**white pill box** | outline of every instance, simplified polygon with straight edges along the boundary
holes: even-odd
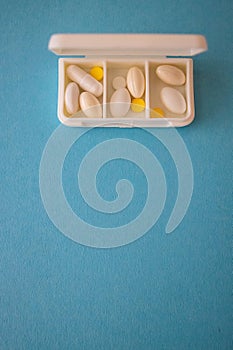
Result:
[[[49,50],[63,57],[59,59],[58,88],[58,118],[64,125],[75,127],[164,127],[178,127],[190,124],[194,118],[193,60],[188,56],[193,56],[207,50],[207,43],[205,37],[201,35],[173,34],[53,34],[49,42]],[[102,117],[86,117],[80,108],[73,116],[67,112],[65,104],[65,93],[67,85],[71,82],[67,74],[67,68],[71,65],[76,65],[88,73],[93,67],[98,66],[103,69],[103,93],[98,99],[102,109]],[[110,100],[115,90],[112,83],[115,77],[122,76],[126,79],[128,71],[133,67],[137,67],[143,72],[145,80],[145,88],[142,98],[145,102],[145,109],[140,112],[129,109],[126,115],[118,117],[111,116]],[[170,85],[159,79],[155,70],[162,65],[170,65],[179,68],[185,75],[185,83],[181,86],[171,86],[182,94],[186,102],[186,109],[184,113],[179,115],[168,110],[161,99],[161,91]],[[153,111],[162,110],[164,115]]]

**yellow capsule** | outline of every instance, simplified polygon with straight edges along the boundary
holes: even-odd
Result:
[[[96,66],[92,68],[90,72],[90,75],[95,78],[95,79],[99,81],[102,80],[103,76],[103,69],[101,67],[97,66]]]
[[[155,109],[154,107],[151,111],[151,118],[160,118],[164,117],[164,112],[161,108],[157,107]]]
[[[143,99],[139,98],[136,98],[132,100],[131,107],[132,111],[135,112],[139,113],[143,111],[144,111],[145,107],[145,101]]]

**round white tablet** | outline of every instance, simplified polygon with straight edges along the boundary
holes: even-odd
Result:
[[[125,88],[126,86],[126,79],[122,76],[118,76],[114,78],[112,82],[112,85],[115,90],[117,90],[121,88]]]

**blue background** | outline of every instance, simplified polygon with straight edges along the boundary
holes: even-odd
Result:
[[[1,1],[0,66],[1,91],[0,95],[1,117],[0,140],[1,153],[0,172],[1,176],[0,227],[0,349],[7,349],[141,349],[230,349],[232,345],[232,303],[231,250],[232,228],[231,219],[232,199],[231,195],[232,181],[231,151],[232,141],[232,1],[186,1],[89,1],[9,1]],[[188,148],[193,163],[195,182],[192,202],[182,224],[170,235],[165,235],[164,230],[175,200],[175,191],[171,191],[165,209],[156,225],[144,237],[129,245],[114,249],[95,249],[82,246],[68,239],[55,228],[45,212],[40,196],[38,175],[41,156],[47,140],[59,124],[56,114],[57,94],[57,58],[46,49],[50,35],[56,32],[143,32],[166,33],[203,33],[208,41],[209,51],[194,58],[196,119],[192,125],[178,130]],[[92,139],[126,136],[138,137],[150,144],[149,136],[139,130],[122,130],[100,129],[92,133]],[[165,150],[161,148],[157,157],[163,159],[167,176],[168,188],[176,185],[174,164],[170,166]],[[115,174],[116,165],[108,164],[108,174]],[[134,179],[136,185],[144,181],[139,173]],[[82,153],[86,146],[84,141],[80,146]],[[127,173],[127,164],[123,164],[123,172]],[[138,210],[136,203],[130,215]],[[67,183],[67,196],[72,191]]]

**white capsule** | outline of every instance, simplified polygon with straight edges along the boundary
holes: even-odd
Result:
[[[176,86],[180,86],[184,84],[186,79],[185,76],[184,72],[180,69],[174,66],[170,65],[161,65],[157,67],[156,72],[156,73],[160,80],[167,84]]]
[[[65,91],[65,105],[67,112],[71,115],[75,114],[78,110],[79,106],[79,88],[77,84],[73,82],[72,82],[68,84]]]
[[[145,79],[143,74],[141,70],[137,67],[133,67],[129,69],[127,76],[127,87],[129,90],[129,91],[134,98],[141,98],[144,92],[145,88]]]
[[[165,107],[171,112],[179,115],[183,114],[186,110],[186,101],[184,97],[177,89],[170,87],[165,87],[161,90],[160,95],[161,99]]]
[[[80,95],[80,106],[82,110],[86,117],[91,118],[101,118],[102,116],[102,109],[101,105],[99,101],[95,96],[88,92],[82,92]]]
[[[103,87],[101,83],[99,82],[93,77],[85,71],[79,67],[75,65],[69,65],[67,69],[67,74],[69,78],[78,84],[82,89],[91,93],[97,97],[101,96],[103,92]]]
[[[127,89],[125,88],[119,88],[121,89],[117,89],[113,94],[110,101],[110,111],[112,116],[115,117],[124,117],[127,113],[129,110],[131,102],[131,98],[129,93]]]

